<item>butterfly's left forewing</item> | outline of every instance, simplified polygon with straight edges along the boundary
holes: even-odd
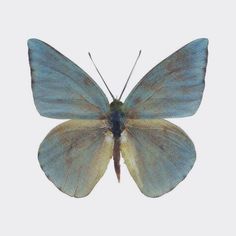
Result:
[[[47,117],[62,119],[99,119],[104,118],[109,110],[109,103],[104,93],[90,76],[78,66],[66,57],[49,45],[42,41],[37,39],[28,39],[29,59],[31,69],[32,87],[35,105],[40,114]]]
[[[181,129],[169,122],[164,120],[140,120],[128,119],[126,122],[126,129],[121,136],[121,152],[129,171],[142,193],[150,197],[158,197],[168,192],[184,179],[194,164],[196,155],[194,146],[191,140]]]
[[[38,158],[41,166],[47,177],[63,192],[71,196],[78,197],[85,197],[90,193],[96,184],[103,175],[112,156],[112,152],[114,143],[112,134],[107,127],[106,121],[102,120],[72,120],[63,123],[52,130],[46,137],[40,146]]]

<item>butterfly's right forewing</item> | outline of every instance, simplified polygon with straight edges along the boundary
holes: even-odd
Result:
[[[129,118],[142,119],[149,119],[183,117],[193,115],[197,110],[201,102],[205,83],[204,81],[207,63],[207,59],[208,51],[207,52],[208,43],[208,39],[198,39],[191,42],[168,57],[156,66],[145,75],[131,92],[125,101],[124,105],[126,112],[126,116]]]

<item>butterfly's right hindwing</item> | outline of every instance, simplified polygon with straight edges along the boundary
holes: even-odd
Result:
[[[67,58],[47,44],[37,39],[28,39],[29,59],[31,69],[32,87],[35,105],[40,114],[47,117],[63,119],[99,119],[105,115],[109,110],[109,103],[105,95],[92,78],[79,67]]]
[[[184,179],[194,164],[196,155],[194,145],[187,135],[179,128],[170,122],[163,120],[151,120],[131,119],[126,121],[126,129],[121,136],[121,152],[130,173],[143,194],[150,197],[158,197],[168,192]]]

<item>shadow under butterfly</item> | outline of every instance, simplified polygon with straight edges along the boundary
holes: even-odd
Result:
[[[119,99],[115,99],[95,65],[97,70],[113,99],[110,105],[104,93],[90,76],[74,63],[47,44],[37,39],[29,39],[28,43],[34,101],[37,109],[42,116],[61,119],[72,119],[57,126],[49,133],[40,145],[38,158],[41,166],[46,175],[62,192],[75,197],[84,197],[88,195],[103,175],[113,155],[115,169],[118,180],[120,179],[120,151],[131,175],[142,193],[149,197],[158,197],[168,192],[184,179],[193,166],[196,156],[194,145],[185,132],[175,125],[163,119],[190,116],[196,112],[200,104],[204,88],[204,80],[207,62],[207,53],[208,40],[203,38],[193,41],[169,56],[145,75],[134,88],[123,103],[120,100],[134,67],[131,72]]]

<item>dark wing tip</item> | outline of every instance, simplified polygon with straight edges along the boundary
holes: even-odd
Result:
[[[27,40],[27,44],[29,49],[33,48],[34,47],[38,44],[40,44],[45,43],[43,41],[35,38],[31,38]]]
[[[203,44],[206,48],[208,46],[209,42],[210,41],[206,38],[201,38],[200,40],[201,44]]]
[[[209,43],[209,40],[206,38],[200,38],[198,39],[197,39],[191,42],[191,43],[200,45],[202,47],[208,48],[207,47]]]
[[[36,42],[37,42],[38,39],[32,38],[31,38],[27,40],[27,44],[29,48]]]

